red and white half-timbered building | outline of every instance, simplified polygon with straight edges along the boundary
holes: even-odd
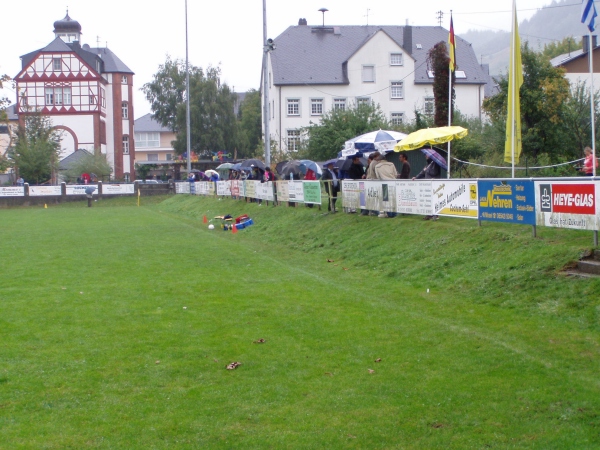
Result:
[[[133,107],[133,73],[109,48],[92,48],[86,44],[81,47],[81,25],[76,21],[71,19],[67,13],[65,18],[54,23],[55,39],[46,47],[22,56],[22,69],[15,78],[18,93],[17,114],[21,117],[33,111],[38,111],[49,117],[54,127],[61,131],[61,160],[79,149],[104,153],[113,170],[114,179],[127,181],[135,174],[133,165],[135,159]]]

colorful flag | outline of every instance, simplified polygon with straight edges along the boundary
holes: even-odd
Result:
[[[590,32],[595,31],[595,20],[597,16],[597,12],[593,0],[582,0],[582,13],[581,22],[585,24],[588,28]]]
[[[516,10],[516,0],[513,0],[513,19],[508,79],[508,104],[506,128],[505,155],[505,162],[512,163],[514,168],[515,160],[519,159],[522,151],[521,132],[520,98],[519,94],[520,88],[523,83],[523,78],[521,56],[521,47],[518,29],[518,24]]]
[[[452,15],[451,14],[450,26],[449,39],[448,37],[449,49],[450,63],[449,67],[451,72],[454,72],[456,68],[455,51],[456,47],[455,38]]]

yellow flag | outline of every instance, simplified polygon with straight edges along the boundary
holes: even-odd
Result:
[[[520,157],[522,149],[520,103],[519,90],[523,83],[523,78],[521,56],[521,47],[518,29],[518,24],[516,10],[516,0],[513,0],[513,26],[511,42],[508,81],[508,106],[506,128],[505,155],[505,162],[515,164]],[[515,161],[513,163],[513,153]]]

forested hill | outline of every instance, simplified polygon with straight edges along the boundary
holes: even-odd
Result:
[[[560,1],[553,1],[544,8],[536,12],[530,19],[520,22],[519,27],[520,38],[523,43],[527,41],[532,48],[541,49],[546,45],[554,41],[559,41],[569,36],[573,36],[577,42],[581,41],[581,36],[587,32],[587,28],[581,22],[581,2],[577,0],[562,0]],[[502,31],[493,31],[471,30],[459,36],[472,44],[474,50],[480,62],[489,64],[492,76],[506,73],[508,64],[509,52],[510,33]],[[460,19],[455,16],[455,23]]]

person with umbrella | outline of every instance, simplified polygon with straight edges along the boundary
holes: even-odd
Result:
[[[423,149],[426,157],[426,162],[427,164],[419,174],[412,178],[413,181],[417,179],[432,179],[439,178],[441,174],[441,169],[440,165],[436,162],[432,155],[432,153],[426,152],[424,150],[430,150],[428,149]],[[429,215],[422,218],[425,220],[438,220],[439,216],[437,215]],[[440,158],[442,157],[433,150],[430,151],[435,152]]]
[[[325,183],[325,189],[328,195],[329,195],[328,210],[333,213],[337,213],[336,208],[337,195],[340,190],[339,180],[335,172],[334,166],[334,162],[327,162],[325,166],[325,170],[323,172],[322,179]]]
[[[352,159],[352,163],[348,171],[348,178],[350,179],[359,180],[363,178],[365,173],[364,168],[360,159],[360,155],[355,155]]]

